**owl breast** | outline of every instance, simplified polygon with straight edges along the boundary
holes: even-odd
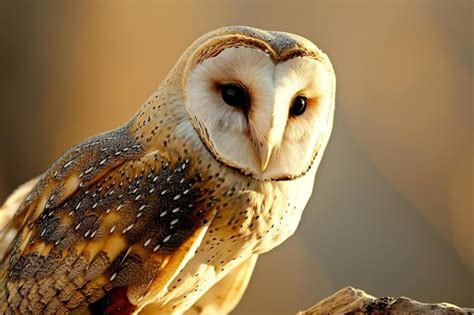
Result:
[[[216,181],[211,186],[217,186],[221,188],[217,194],[218,197],[214,206],[216,213],[201,244],[197,249],[194,256],[181,271],[170,285],[167,295],[160,301],[158,309],[165,314],[173,313],[181,314],[190,307],[207,291],[235,268],[254,254],[262,254],[277,246],[294,233],[309,195],[306,180],[300,179],[301,185],[305,184],[307,189],[294,189],[294,182],[259,182],[249,179],[244,179],[240,174],[227,173],[224,177],[215,177],[210,181]],[[310,189],[313,184],[309,183]]]

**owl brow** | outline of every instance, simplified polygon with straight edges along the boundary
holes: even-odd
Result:
[[[285,51],[280,55],[279,55],[269,46],[265,43],[258,40],[253,39],[249,38],[241,39],[238,42],[227,41],[225,42],[221,41],[215,45],[211,45],[202,51],[200,53],[195,61],[195,65],[200,63],[207,59],[215,57],[222,53],[225,49],[230,48],[237,48],[242,47],[255,48],[264,51],[272,60],[275,64],[283,62],[295,58],[301,58],[305,57],[317,60],[318,61],[322,61],[321,56],[317,53],[313,51],[308,50],[302,47],[297,47],[289,49]]]
[[[318,61],[322,61],[321,56],[313,51],[309,51],[303,48],[299,47],[287,51],[283,54],[280,57],[278,61],[281,62],[287,61],[287,60],[295,58],[301,58],[306,57],[317,60]]]
[[[248,38],[244,38],[237,36],[232,36],[229,38],[224,39],[226,40],[221,40],[215,43],[207,45],[207,47],[201,50],[197,55],[194,64],[196,65],[200,63],[209,58],[212,58],[217,56],[227,48],[236,48],[241,47],[256,48],[261,50],[265,52],[274,60],[276,59],[276,55],[274,51],[267,45],[263,42],[259,40]]]

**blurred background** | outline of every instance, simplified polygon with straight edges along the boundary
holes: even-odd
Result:
[[[170,2],[130,1],[0,2],[0,200],[4,200],[15,187],[42,172],[67,148],[94,134],[117,127],[129,119],[164,77],[187,46],[203,33],[225,25],[244,24],[266,29],[294,32],[312,40],[331,57],[337,76],[337,106],[334,131],[318,174],[314,192],[296,234],[280,247],[261,257],[248,290],[234,314],[291,314],[308,307],[344,286],[355,286],[377,296],[407,296],[426,302],[449,302],[464,306],[474,306],[473,183],[473,1],[418,1],[286,1],[210,1]]]

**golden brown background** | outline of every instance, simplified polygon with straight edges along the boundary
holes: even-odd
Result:
[[[430,302],[446,301],[474,307],[473,278],[474,267],[472,182],[473,178],[473,1],[342,1],[284,2],[262,1],[169,2],[130,1],[74,1],[0,2],[0,199],[4,199],[13,188],[43,171],[68,147],[93,134],[113,128],[128,120],[163,78],[187,46],[201,34],[223,25],[244,24],[266,29],[290,31],[308,37],[329,54],[335,67],[338,83],[335,129],[317,178],[314,192],[296,235],[274,251],[261,257],[249,289],[234,314],[291,314],[348,285],[362,288],[375,295],[403,295]]]

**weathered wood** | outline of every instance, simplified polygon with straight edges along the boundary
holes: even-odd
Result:
[[[346,287],[331,295],[307,310],[299,312],[297,315],[334,314],[349,314],[353,315],[360,314],[378,314],[376,315],[390,314],[474,314],[474,308],[462,308],[449,303],[442,303],[434,304],[422,303],[405,297],[401,297],[396,299],[392,297],[387,297],[377,298],[368,294],[362,290],[350,287]]]

